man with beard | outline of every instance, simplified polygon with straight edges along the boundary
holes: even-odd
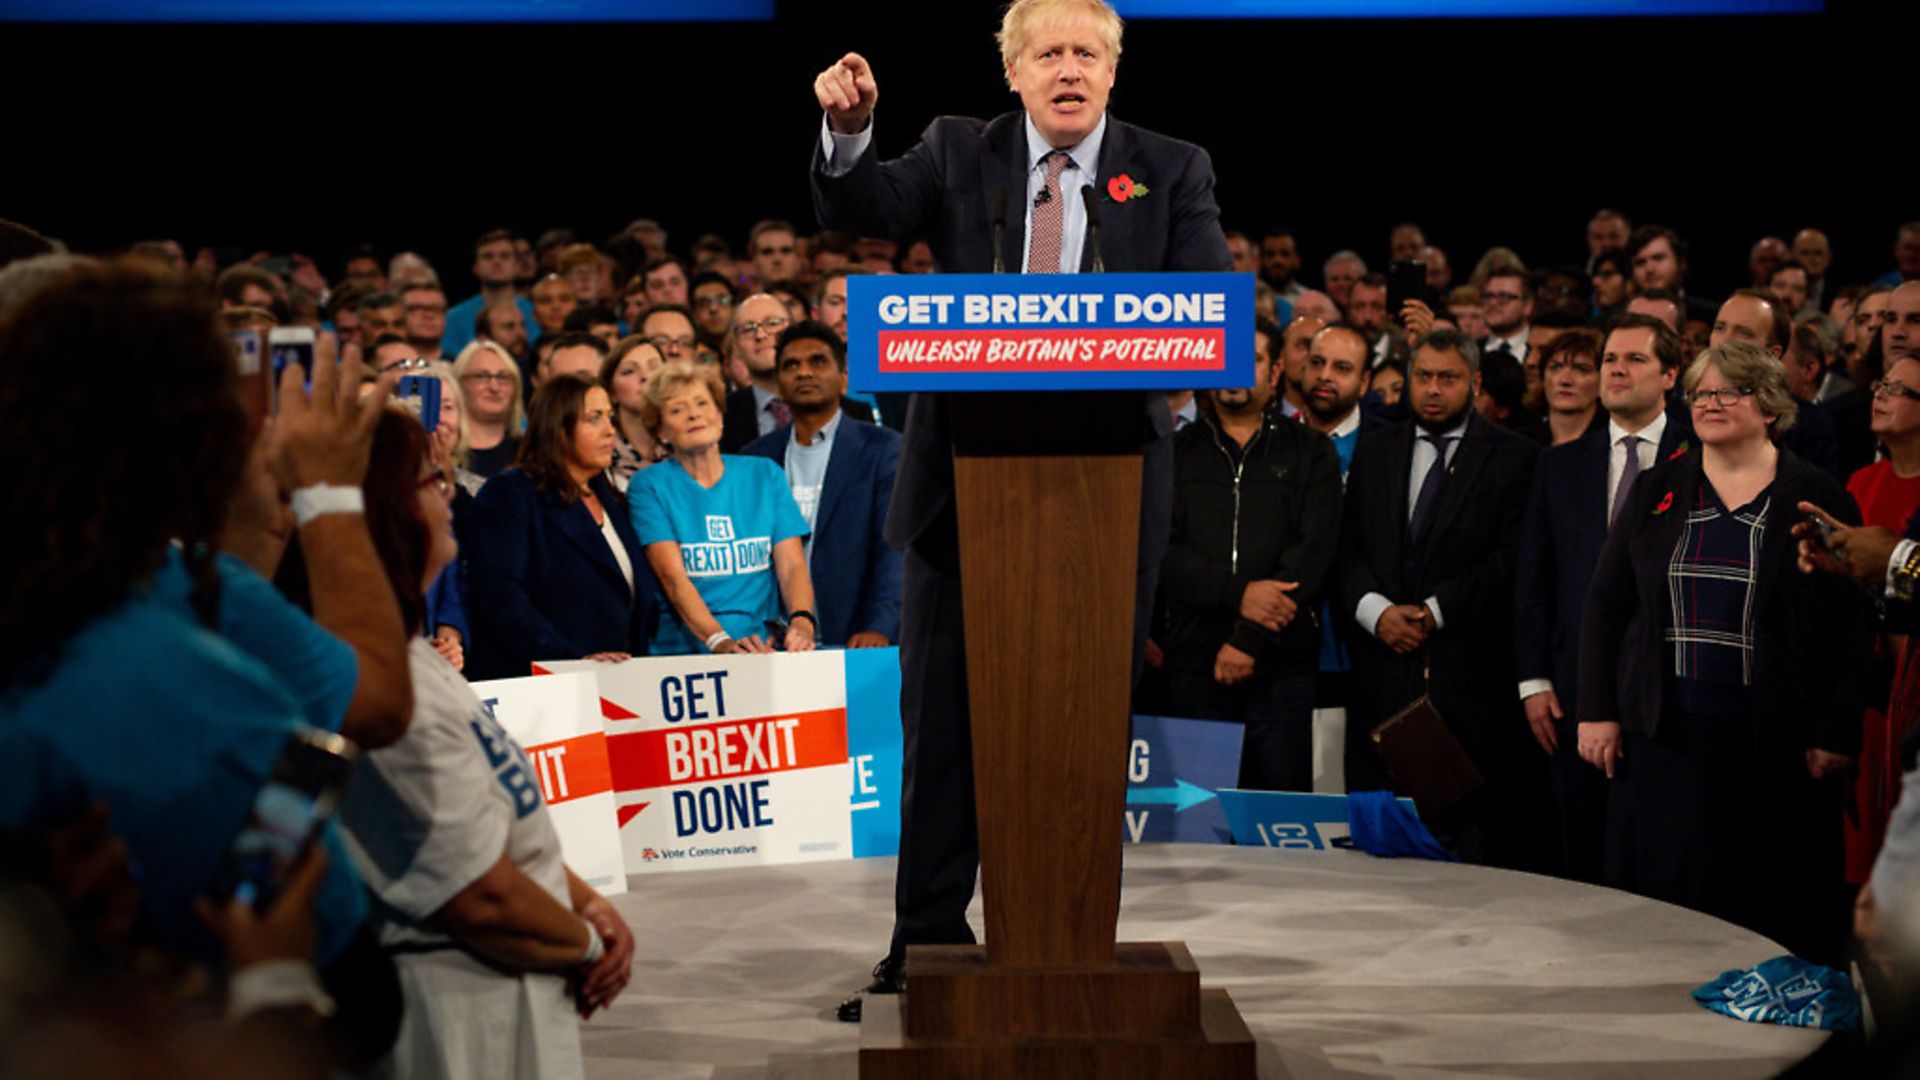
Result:
[[[1277,403],[1282,415],[1288,418],[1301,418],[1306,406],[1308,370],[1312,339],[1328,323],[1314,316],[1297,315],[1280,335],[1279,384],[1280,397]]]
[[[1260,275],[1282,300],[1295,301],[1307,289],[1296,279],[1301,262],[1295,238],[1288,229],[1275,229],[1267,232],[1261,239],[1259,257]]]
[[[1339,461],[1328,438],[1303,425],[1286,422],[1271,411],[1274,341],[1270,330],[1255,329],[1254,386],[1205,392],[1199,419],[1175,436],[1174,526],[1161,578],[1165,621],[1154,638],[1162,643],[1171,705],[1177,715],[1228,720],[1245,726],[1239,786],[1266,790],[1312,791],[1312,711],[1320,635],[1315,613],[1335,555],[1340,506]]]
[[[1306,335],[1307,358],[1303,378],[1305,408],[1301,419],[1333,441],[1344,481],[1351,464],[1362,426],[1363,412],[1358,403],[1370,387],[1371,370],[1367,363],[1367,348],[1364,337],[1350,326],[1335,325],[1315,329]],[[1287,330],[1290,340],[1294,329],[1291,324]]]
[[[517,298],[502,303],[491,305],[482,310],[476,319],[476,338],[491,341],[503,346],[523,368],[529,355],[530,341],[526,316],[522,308],[526,302]]]
[[[1508,866],[1539,866],[1546,860],[1534,832],[1542,821],[1515,769],[1526,748],[1518,705],[1512,695],[1512,581],[1518,555],[1520,527],[1537,449],[1532,442],[1477,417],[1471,405],[1479,389],[1477,346],[1457,330],[1439,329],[1424,335],[1414,346],[1405,394],[1412,419],[1361,434],[1349,475],[1337,611],[1358,630],[1350,635],[1353,672],[1346,768],[1350,792],[1392,787],[1386,768],[1368,737],[1371,730],[1426,692],[1487,783],[1471,797],[1429,822],[1439,837],[1468,860]]]
[[[899,639],[903,555],[884,541],[882,527],[891,499],[901,440],[897,433],[850,416],[840,407],[847,377],[844,342],[828,325],[811,319],[790,326],[778,337],[776,375],[781,399],[791,412],[792,423],[752,442],[742,451],[780,462],[810,533],[805,549],[815,589],[819,644],[852,648],[884,647]]]

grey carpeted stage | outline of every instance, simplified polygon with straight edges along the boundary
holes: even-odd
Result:
[[[1201,968],[1203,985],[1228,988],[1257,1040],[1262,1076],[1757,1077],[1772,1075],[1817,1049],[1823,1033],[1743,1023],[1708,1013],[1691,1002],[1689,990],[1728,968],[1750,966],[1784,951],[1765,939],[1711,918],[1634,896],[1554,879],[1425,861],[1376,859],[1362,854],[1167,844],[1128,847],[1120,940],[1184,939]],[[893,860],[874,859],[758,869],[633,876],[630,892],[614,901],[637,933],[636,977],[623,1000],[582,1028],[589,1078],[852,1078],[857,1071],[858,1028],[832,1020],[831,1006],[865,979],[890,929]]]

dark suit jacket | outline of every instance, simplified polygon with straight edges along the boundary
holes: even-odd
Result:
[[[1538,458],[1522,530],[1514,597],[1515,676],[1517,680],[1550,679],[1569,723],[1576,717],[1579,625],[1593,572],[1608,534],[1607,474],[1611,451],[1610,430],[1604,411],[1580,439],[1544,450]],[[1684,444],[1691,446],[1692,434],[1686,415],[1671,411],[1653,461],[1666,462]]]
[[[1761,546],[1753,606],[1756,614],[1753,701],[1755,738],[1778,754],[1817,747],[1852,756],[1858,752],[1867,672],[1871,661],[1872,614],[1867,594],[1839,575],[1802,574],[1795,565],[1795,543],[1788,530],[1800,517],[1796,503],[1809,500],[1851,524],[1861,520],[1854,500],[1834,478],[1788,451],[1781,451]],[[1665,462],[1641,476],[1602,551],[1585,608],[1579,645],[1580,721],[1617,721],[1626,729],[1650,735],[1659,729],[1672,649],[1662,640],[1670,614],[1667,567],[1704,477],[1698,453]]]
[[[1397,655],[1372,634],[1372,627],[1352,626],[1355,609],[1365,594],[1378,592],[1397,604],[1437,598],[1445,625],[1430,638],[1432,696],[1438,709],[1486,774],[1497,774],[1507,748],[1523,730],[1512,672],[1512,586],[1527,495],[1538,448],[1527,439],[1471,414],[1422,538],[1409,544],[1406,525],[1414,425],[1408,421],[1361,434],[1348,477],[1339,592],[1334,617],[1348,621],[1352,671],[1350,722],[1367,731],[1421,693],[1421,657]]]
[[[729,393],[724,406],[721,446],[722,453],[737,453],[761,436],[759,432],[753,394],[750,388],[736,388]],[[840,403],[842,412],[855,419],[871,423],[873,419],[872,409],[866,403],[842,396]]]
[[[1023,112],[1015,110],[988,121],[957,117],[938,117],[903,157],[882,164],[871,147],[847,174],[825,176],[823,152],[816,141],[812,173],[813,202],[821,226],[855,234],[928,241],[937,264],[947,272],[982,273],[992,268],[992,219],[997,193],[1007,206],[1001,252],[1006,268],[1018,270],[1026,245],[1023,207],[1029,167]],[[1232,264],[1220,223],[1210,159],[1203,149],[1123,123],[1109,116],[1095,179],[1095,192],[1104,192],[1107,180],[1123,172],[1149,185],[1151,195],[1121,203],[1102,200],[1098,246],[1105,269],[1115,272],[1229,271]],[[887,524],[888,539],[901,548],[914,544],[937,522],[951,535],[954,430],[943,395],[915,394],[910,405],[896,496]],[[1122,395],[991,395],[995,401],[970,403],[1001,410],[1008,432],[1070,431],[1075,423],[1105,435],[1116,415],[1127,430],[1114,434],[1138,447],[1170,435],[1172,422],[1161,393],[1132,397],[1124,410],[1114,412],[1112,399]],[[1163,445],[1143,493],[1143,539],[1157,535],[1163,547],[1171,498],[1171,466]],[[937,540],[931,557],[957,567],[957,559]],[[1142,564],[1157,565],[1159,552],[1143,541]],[[1082,270],[1091,269],[1092,244],[1083,254]]]
[[[512,468],[489,480],[473,503],[466,534],[473,637],[467,649],[467,676],[474,679],[526,676],[533,661],[580,658],[595,652],[645,653],[657,589],[622,498],[603,477],[596,476],[591,485],[612,520],[634,569],[634,594],[630,599],[627,585],[601,531],[584,504],[564,505],[556,494],[537,489],[530,477]]]
[[[1842,449],[1834,420],[1825,407],[1804,399],[1794,398],[1798,410],[1794,425],[1780,440],[1780,446],[1791,451],[1797,456],[1834,476],[1844,484],[1853,470],[1842,467]]]
[[[894,431],[843,415],[829,458],[814,522],[810,568],[819,622],[817,640],[824,645],[844,645],[854,633],[872,630],[898,643],[903,569],[901,552],[889,545],[883,535],[886,513],[892,497],[901,439]],[[783,428],[752,442],[742,451],[784,463],[792,428]]]

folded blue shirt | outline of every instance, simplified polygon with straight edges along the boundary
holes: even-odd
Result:
[[[1691,992],[1696,1002],[1708,1009],[1739,1020],[1853,1032],[1862,1026],[1861,1001],[1845,973],[1791,956],[1779,956],[1748,970],[1731,969]]]

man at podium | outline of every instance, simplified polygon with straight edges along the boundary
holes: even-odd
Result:
[[[1015,0],[997,33],[1006,80],[1022,106],[992,120],[938,117],[903,157],[881,163],[872,144],[877,81],[868,60],[851,52],[816,77],[814,89],[825,116],[810,175],[819,225],[847,233],[929,243],[939,268],[946,272],[1231,271],[1232,261],[1220,223],[1210,159],[1201,148],[1125,124],[1106,112],[1121,50],[1121,20],[1103,0]],[[973,943],[966,917],[979,866],[953,461],[954,446],[1014,433],[1022,453],[1145,449],[1135,633],[1137,658],[1167,537],[1171,498],[1170,419],[1162,394],[995,394],[991,434],[965,417],[982,413],[978,394],[956,422],[951,395],[913,394],[885,538],[906,551],[902,631],[904,761],[895,921],[890,946],[866,992],[899,993],[907,945]],[[841,1005],[841,1020],[859,1020],[861,997]]]

